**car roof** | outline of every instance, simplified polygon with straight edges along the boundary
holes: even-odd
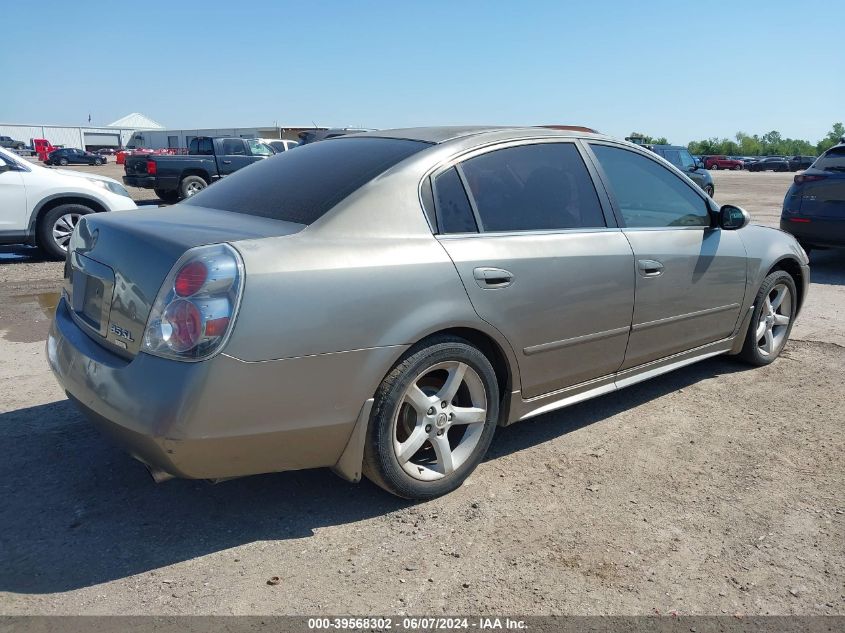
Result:
[[[439,144],[458,139],[474,136],[488,136],[495,137],[506,133],[514,138],[547,137],[560,137],[587,136],[603,137],[605,135],[579,130],[561,130],[544,127],[475,126],[439,126],[433,127],[402,128],[379,130],[355,134],[354,137],[388,138],[420,141],[435,144]]]

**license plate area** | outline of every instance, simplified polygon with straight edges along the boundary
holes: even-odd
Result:
[[[71,308],[75,317],[90,329],[102,336],[106,337],[115,279],[112,269],[76,252],[72,252],[70,262]]]

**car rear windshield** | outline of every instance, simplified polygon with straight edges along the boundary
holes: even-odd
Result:
[[[830,149],[826,153],[819,157],[813,165],[814,168],[822,170],[833,171],[845,171],[845,146],[840,147],[835,147]]]
[[[404,159],[431,145],[420,141],[368,137],[364,138],[342,138],[308,144],[292,152],[284,152],[240,170],[187,200],[184,204],[193,205],[304,224],[311,224],[360,187]]]

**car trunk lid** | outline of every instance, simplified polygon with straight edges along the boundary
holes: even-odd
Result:
[[[178,206],[162,209],[85,215],[74,233],[65,270],[65,292],[75,322],[95,340],[116,353],[128,358],[134,357],[140,349],[149,312],[164,280],[176,262],[188,249],[202,245],[296,234],[306,225],[193,206]]]

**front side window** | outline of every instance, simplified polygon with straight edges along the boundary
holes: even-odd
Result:
[[[710,226],[710,218],[705,201],[681,178],[655,161],[632,151],[604,145],[590,145],[608,179],[623,219],[628,227],[657,227]]]
[[[251,154],[254,156],[269,156],[274,154],[273,150],[266,145],[255,140],[248,140],[247,142],[249,146]]]
[[[571,143],[542,143],[495,150],[464,161],[461,166],[475,201],[483,231],[511,231],[552,230],[601,227],[606,226],[599,200],[588,171],[575,145]]]

